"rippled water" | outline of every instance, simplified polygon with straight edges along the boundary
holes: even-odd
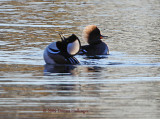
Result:
[[[37,119],[100,119],[118,119],[160,119],[160,30],[160,0],[136,0],[132,1],[126,0],[71,0],[67,1],[59,0],[26,0],[22,1],[18,0],[1,0],[0,3],[0,119],[26,119],[30,118]],[[104,35],[108,35],[110,39],[102,40],[108,44],[110,51],[110,55],[96,58],[90,58],[83,56],[75,56],[80,60],[81,64],[76,66],[50,65],[45,65],[43,58],[43,50],[50,42],[59,40],[58,32],[62,32],[67,36],[74,32],[81,40],[82,44],[86,44],[82,39],[81,34],[84,27],[89,24],[94,24],[99,27]]]

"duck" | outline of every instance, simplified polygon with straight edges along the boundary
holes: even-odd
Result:
[[[82,38],[89,44],[87,45],[81,46],[81,48],[79,54],[80,55],[94,56],[101,55],[108,55],[109,53],[109,49],[106,43],[101,40],[101,39],[106,38],[108,38],[108,36],[105,36],[101,35],[101,33],[99,29],[96,25],[89,25],[85,27],[82,34]]]
[[[73,34],[66,38],[61,34],[59,34],[61,38],[61,41],[53,42],[48,45],[45,49],[43,54],[44,60],[46,64],[73,64],[73,65],[81,63],[74,57],[74,56],[79,53],[81,46],[81,44],[79,38],[74,34]]]

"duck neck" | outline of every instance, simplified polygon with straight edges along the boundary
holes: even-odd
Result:
[[[103,42],[101,41],[100,39],[92,43],[89,44],[91,45],[97,45]]]
[[[60,54],[64,56],[65,57],[71,57],[70,53],[69,55],[68,53],[66,49],[67,49],[67,46],[65,42],[61,42],[60,41],[56,42],[57,47],[60,51]]]

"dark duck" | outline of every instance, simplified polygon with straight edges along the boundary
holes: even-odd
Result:
[[[88,25],[88,27],[87,25],[83,31],[82,36],[84,40],[89,44],[87,45],[81,46],[81,49],[79,54],[82,55],[92,56],[101,55],[108,55],[109,53],[109,49],[106,43],[105,43],[100,39],[107,38],[109,37],[107,36],[105,36],[101,35],[100,31],[97,27],[96,25]]]
[[[80,62],[74,57],[80,50],[81,44],[78,38],[75,34],[73,34],[67,38],[66,38],[62,35],[60,33],[61,39],[61,41],[53,42],[47,46],[44,52],[44,59],[47,65],[48,64],[74,64],[72,65],[76,64],[79,64]]]

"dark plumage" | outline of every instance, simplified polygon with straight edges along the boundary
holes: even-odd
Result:
[[[79,52],[81,45],[79,40],[77,36],[73,34],[67,38],[62,37],[62,41],[54,42],[53,42],[47,46],[44,52],[44,59],[47,65],[48,64],[79,64],[79,61],[73,56],[75,55]]]
[[[87,25],[83,31],[82,38],[83,36],[83,39],[90,45],[86,45],[82,46],[79,54],[84,55],[90,56],[101,55],[105,55],[109,54],[109,49],[106,43],[105,43],[101,40],[103,37],[107,37],[106,36],[102,36],[99,29],[98,30],[97,26],[93,25],[89,25],[88,27]]]

